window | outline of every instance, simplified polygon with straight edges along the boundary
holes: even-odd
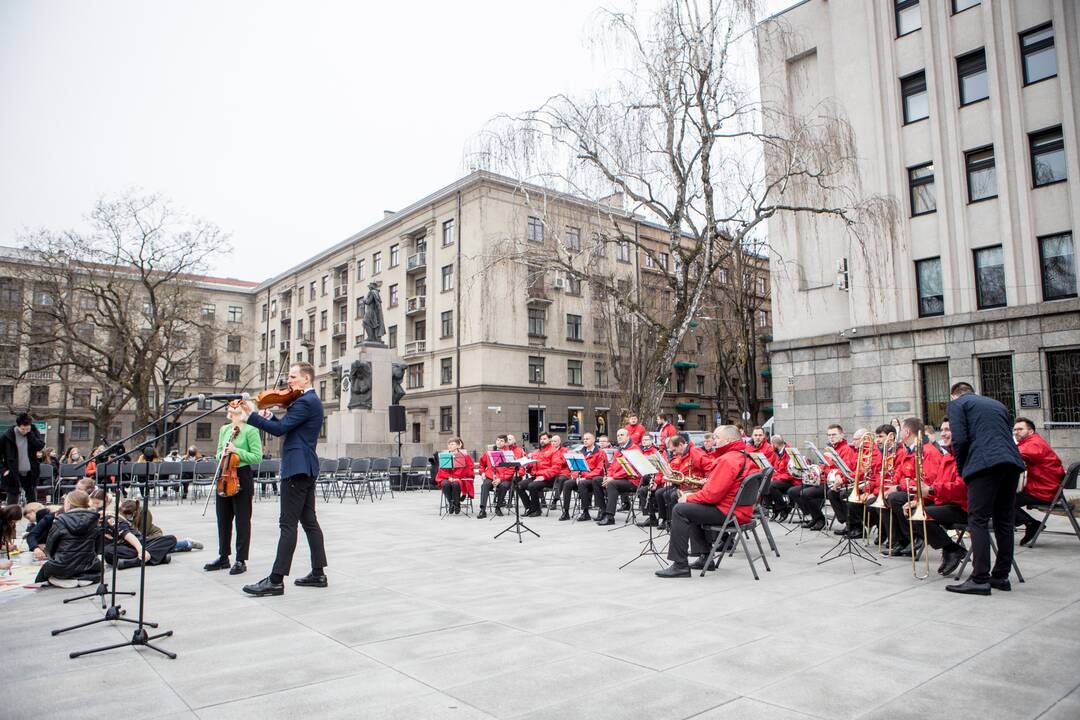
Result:
[[[227,351],[229,352],[236,353],[241,352],[242,336],[238,335],[227,335]]]
[[[528,310],[528,335],[531,337],[545,337],[545,318],[546,312],[544,308],[538,308],[530,307]]]
[[[580,229],[576,227],[567,227],[565,242],[565,246],[568,251],[576,252],[580,252],[581,248],[580,235]]]
[[[328,311],[323,309],[320,313],[320,330],[323,331],[327,330],[328,324]]]
[[[208,422],[200,422],[196,424],[196,440],[212,440],[212,423]]]
[[[701,375],[696,375],[696,390],[697,394],[701,395],[705,395],[705,376]]]
[[[412,389],[420,388],[423,386],[424,366],[422,362],[408,365],[407,374],[407,388]]]
[[[455,221],[453,219],[442,222],[442,246],[445,247],[454,244],[454,233]],[[417,251],[422,252],[418,246]]]
[[[909,179],[909,190],[912,217],[935,212],[936,210],[935,190],[934,181],[934,165],[932,162],[908,169]]]
[[[399,288],[398,284],[390,284],[388,290],[388,307],[396,307],[399,303]]]
[[[440,321],[441,337],[448,338],[453,336],[453,310],[442,311],[440,315]]]
[[[266,321],[268,318],[268,306],[264,303],[261,307],[261,317],[262,321]]]
[[[439,408],[440,426],[440,432],[448,433],[453,431],[453,411],[452,406],[442,406]]]
[[[539,384],[544,383],[545,358],[536,356],[529,356],[528,360],[529,374],[529,382]]]
[[[397,341],[398,329],[396,325],[392,325],[388,327],[388,346],[391,348],[397,348]]]
[[[316,298],[316,281],[312,280],[309,284],[309,290],[308,292],[309,302],[314,302]]]
[[[724,284],[728,284],[728,269],[723,267],[718,269],[718,274],[717,278],[719,283]]]
[[[328,292],[328,275],[322,275],[320,283],[321,295],[326,296]]]
[[[574,314],[566,314],[566,336],[567,340],[579,342],[583,341],[582,324],[582,316]]]
[[[660,253],[658,258],[660,267],[665,271],[668,269],[669,261],[669,253]]]
[[[71,425],[71,430],[70,441],[90,441],[90,423],[87,421],[73,421]]]
[[[920,364],[921,416],[925,421],[934,422],[945,416],[945,409],[949,399],[949,371],[947,362],[936,362]]]
[[[1004,266],[1002,245],[974,250],[975,281],[978,309],[985,309],[1004,306],[1007,304]]]
[[[1029,135],[1033,183],[1036,187],[1066,180],[1066,162],[1062,130],[1061,125]]]
[[[22,299],[21,286],[18,281],[11,278],[0,278],[0,304],[10,307],[20,305]]]
[[[599,233],[592,233],[592,240],[593,243],[591,252],[594,257],[601,257],[605,256],[605,245],[603,236]]]
[[[356,262],[356,280],[359,281],[365,278],[365,260],[361,259]]]
[[[952,12],[955,14],[980,4],[981,0],[952,0]]]
[[[72,391],[72,403],[73,407],[82,408],[90,407],[91,390],[88,388],[77,388]]]
[[[622,240],[617,243],[616,250],[616,259],[621,262],[630,263],[630,243],[626,240]]]
[[[896,30],[897,37],[905,35],[918,30],[921,28],[921,14],[919,4],[919,0],[895,0],[895,8]]]
[[[426,340],[426,320],[418,320],[414,322],[413,329],[413,340]]]
[[[967,173],[968,195],[969,203],[992,198],[997,196],[995,160],[993,147],[991,146],[970,151],[965,154],[965,161]]]
[[[756,293],[762,296],[766,294],[766,282],[764,277],[757,277],[756,280]]]
[[[1080,349],[1071,349],[1063,351],[1046,353],[1049,383],[1050,422],[1080,423]]]
[[[318,390],[320,401],[325,401],[326,397],[326,392],[327,384],[325,380],[319,382],[319,390]]]
[[[652,252],[646,252],[645,257],[645,268],[653,268],[655,265],[653,258]]]
[[[225,371],[225,380],[228,382],[240,382],[240,366],[235,364],[227,364]]]
[[[322,345],[319,349],[319,363],[320,367],[326,365],[327,361],[327,349],[326,345]]]
[[[375,275],[380,273],[382,268],[382,252],[374,252],[372,258],[372,274]]]
[[[979,357],[980,393],[984,396],[1000,401],[1008,410],[1010,419],[1016,417],[1015,397],[1013,375],[1013,365],[1011,356]]]
[[[207,303],[201,306],[200,313],[203,320],[213,320],[216,312],[215,304]]]
[[[956,59],[961,105],[967,105],[985,99],[989,97],[989,88],[985,54],[985,50],[981,48]]]
[[[527,241],[538,243],[543,243],[543,222],[538,218],[530,216],[527,220]]]
[[[606,388],[608,383],[606,365],[600,361],[594,363],[595,383],[597,388]]]
[[[944,311],[941,266],[940,257],[916,261],[916,278],[918,301],[918,311],[919,317],[925,317],[943,315]]]
[[[608,338],[608,325],[606,320],[601,317],[595,317],[593,323],[594,331],[594,342],[599,343],[606,343]]]
[[[571,386],[579,386],[583,385],[583,362],[580,360],[567,360],[567,384]]]
[[[904,123],[909,124],[927,118],[929,114],[929,104],[924,70],[900,79]]]
[[[238,323],[242,322],[243,316],[243,308],[240,306],[229,306],[227,312],[227,321],[233,323]]]
[[[565,291],[567,295],[579,296],[581,295],[582,287],[581,279],[573,273],[569,273],[566,277],[566,287]]]
[[[453,362],[452,358],[444,358],[440,360],[440,380],[441,384],[446,385],[453,383]]]
[[[768,312],[764,310],[758,310],[758,320],[757,324],[759,328],[764,328],[768,327],[769,321]]]
[[[1057,75],[1054,35],[1052,24],[1048,23],[1020,34],[1021,51],[1023,58],[1023,72],[1025,84],[1031,84]]]
[[[49,388],[46,384],[45,386],[31,386],[30,393],[29,404],[32,406],[48,406],[49,402]]]
[[[1071,232],[1057,235],[1039,237],[1039,245],[1043,298],[1047,301],[1077,296],[1076,271],[1073,238]]]
[[[0,388],[0,404],[12,405],[14,401],[14,385],[2,385]]]
[[[441,291],[446,292],[453,290],[454,284],[454,270],[453,265],[449,265],[441,267]]]

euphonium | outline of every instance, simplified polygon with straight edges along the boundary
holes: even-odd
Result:
[[[860,484],[869,472],[871,465],[874,442],[874,436],[868,432],[862,436],[858,450],[855,466],[853,470],[853,490],[847,499],[848,503],[864,504],[864,498],[861,492]]]
[[[922,522],[922,536],[925,546],[926,528],[928,517],[925,512],[924,500],[922,491],[923,479],[923,433],[920,429],[916,435],[916,441],[914,450],[916,501],[915,509],[910,509],[908,514],[909,522],[909,536],[911,544],[912,572],[915,579],[926,579],[930,574],[929,561],[929,553],[924,546],[925,574],[919,575],[917,567],[917,548],[914,527],[915,523]]]

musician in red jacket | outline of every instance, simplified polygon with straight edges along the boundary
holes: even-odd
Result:
[[[597,521],[600,526],[613,525],[620,494],[635,492],[640,483],[640,478],[635,474],[627,470],[627,466],[620,461],[625,450],[636,449],[636,445],[631,441],[629,431],[625,428],[620,428],[617,433],[617,443],[612,461],[608,463],[607,475],[601,483],[606,497],[605,507]]]
[[[673,435],[667,441],[669,464],[673,471],[687,478],[706,479],[717,460],[709,456],[701,449],[693,446],[681,435]],[[689,484],[681,486],[672,480],[666,482],[655,494],[661,529],[667,529],[670,524],[672,511],[678,500],[680,490],[693,489]]]
[[[572,492],[577,492],[581,501],[581,514],[576,520],[590,520],[589,508],[592,498],[592,482],[595,477],[602,476],[606,457],[603,451],[598,447],[594,433],[586,432],[583,436],[583,444],[581,452],[589,469],[585,471],[569,471],[569,479],[563,483],[561,492],[563,511],[559,518],[560,522],[570,520],[571,496]]]
[[[801,484],[801,480],[793,476],[789,469],[790,455],[787,448],[787,444],[780,435],[773,435],[769,441],[777,459],[773,464],[774,472],[769,486],[768,495],[772,502],[773,519],[779,522],[785,522],[792,509],[787,502],[787,493],[795,486]]]
[[[599,434],[596,439],[597,452],[586,460],[591,468],[578,479],[583,511],[579,519],[592,519],[588,512],[591,507],[595,507],[598,519],[602,516],[606,501],[603,483],[607,475],[609,465],[614,455],[614,450],[607,435]],[[587,488],[583,487],[587,483]]]
[[[629,437],[634,447],[639,447],[643,436],[648,432],[645,426],[640,423],[637,413],[629,415],[627,424],[624,429],[628,432]]]
[[[821,501],[825,496],[827,483],[831,493],[838,493],[837,497],[843,499],[833,503],[834,511],[839,507],[843,517],[838,514],[836,518],[842,522],[846,522],[847,509],[846,504],[846,495],[841,494],[846,482],[838,470],[827,463],[821,466],[822,483],[814,485],[802,485],[797,494],[794,487],[788,493],[789,500],[795,499],[802,511],[805,519],[802,526],[814,530],[825,529],[826,522],[822,509]],[[827,433],[829,444],[849,468],[854,468],[856,459],[856,451],[846,440],[843,427],[835,423],[828,426]]]
[[[1048,504],[1054,500],[1065,474],[1065,470],[1060,458],[1041,435],[1037,434],[1034,422],[1024,417],[1018,417],[1015,421],[1013,431],[1020,454],[1026,466],[1026,476],[1023,489],[1016,494],[1016,525],[1024,525],[1025,532],[1020,542],[1021,546],[1029,544],[1036,534],[1041,523],[1036,520],[1023,509],[1024,506],[1034,504]]]
[[[554,510],[562,493],[564,485],[570,484],[570,471],[565,459],[567,448],[562,445],[561,436],[557,435],[552,435],[549,442],[550,452],[548,456],[548,462],[545,471],[546,478],[552,481],[552,491],[549,503],[549,510]]]
[[[927,522],[925,539],[932,548],[942,550],[942,558],[938,573],[947,576],[953,574],[965,555],[964,547],[955,542],[947,532],[955,523],[967,523],[967,488],[957,471],[955,458],[951,452],[951,432],[948,419],[944,418],[941,423],[937,447],[942,456],[937,480],[932,486],[924,483],[923,493],[933,504],[925,505],[925,512],[932,522]],[[922,537],[922,522],[913,525],[917,536]],[[913,504],[909,502],[908,513]]]
[[[900,433],[901,452],[897,457],[894,469],[896,488],[886,495],[886,501],[892,514],[891,557],[911,556],[911,541],[905,507],[909,501],[915,499],[915,474],[916,452],[921,453],[924,484],[931,487],[937,483],[942,463],[942,454],[924,435],[922,448],[915,448],[918,432],[924,428],[920,418],[910,417],[902,421]],[[922,538],[915,538],[915,551],[917,558],[923,550]],[[924,504],[929,504],[928,499],[924,497]]]
[[[656,417],[656,421],[659,437],[659,445],[661,448],[666,447],[666,442],[668,438],[677,434],[677,430],[674,424],[670,422],[668,413],[658,413]]]
[[[480,508],[477,518],[482,519],[487,517],[486,509],[489,495],[493,488],[495,493],[495,503],[494,512],[498,517],[503,514],[502,509],[505,504],[505,497],[512,483],[515,467],[509,466],[493,465],[488,453],[484,452],[480,457],[479,466],[480,472],[484,479],[481,489]],[[511,451],[516,459],[524,456],[523,451],[515,445],[510,447],[508,435],[500,435],[496,437],[495,451]]]
[[[647,482],[641,482],[637,491],[637,498],[641,512],[648,515],[636,523],[639,527],[658,526],[657,514],[656,490],[664,486],[665,480],[661,472],[649,477]],[[648,457],[659,453],[659,448],[653,444],[652,435],[648,434],[643,436],[640,448],[642,454]]]
[[[759,469],[746,454],[747,448],[735,426],[720,426],[714,433],[721,454],[701,490],[681,497],[684,501],[677,504],[672,513],[668,558],[672,564],[667,568],[656,571],[656,576],[665,578],[690,577],[692,569],[702,569],[711,545],[705,527],[722,524],[733,505],[743,480]],[[740,523],[749,522],[753,512],[753,505],[735,509],[736,517]],[[689,554],[698,555],[698,560],[691,565],[687,562]]]
[[[763,454],[775,471],[776,465],[778,457],[762,426],[755,426],[752,432],[750,445],[747,452],[758,452]]]
[[[518,494],[522,503],[526,508],[525,517],[536,517],[541,515],[542,499],[543,490],[553,488],[555,476],[550,467],[552,449],[550,441],[550,435],[546,432],[542,432],[538,439],[540,446],[529,455],[536,463],[527,466],[529,475],[518,483]]]
[[[447,451],[451,457],[452,468],[442,468],[442,456],[440,452],[440,468],[437,473],[435,480],[437,487],[441,489],[447,501],[448,514],[460,514],[462,496],[474,497],[473,479],[474,475],[474,464],[470,455],[463,450],[463,441],[458,436],[447,440]]]

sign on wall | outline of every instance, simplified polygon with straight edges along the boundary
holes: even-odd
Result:
[[[1026,392],[1019,395],[1021,409],[1037,409],[1041,408],[1041,392]]]

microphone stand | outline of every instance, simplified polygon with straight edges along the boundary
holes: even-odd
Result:
[[[520,514],[520,498],[518,492],[518,487],[519,479],[518,474],[522,466],[515,462],[505,463],[500,463],[499,467],[514,466],[514,474],[511,480],[511,491],[514,496],[514,511],[515,519],[512,524],[494,536],[494,539],[498,539],[502,535],[509,531],[516,532],[520,544],[522,541],[522,536],[525,531],[531,533],[539,539],[540,535],[527,526],[521,519]]]
[[[177,655],[154,645],[150,641],[160,638],[172,636],[174,631],[170,630],[150,636],[145,627],[157,628],[158,624],[149,622],[144,619],[145,603],[146,535],[148,531],[149,486],[150,480],[149,473],[144,473],[141,490],[142,497],[142,514],[141,518],[142,552],[140,556],[139,607],[137,620],[121,619],[138,624],[130,641],[69,653],[69,657],[73,659],[81,656],[123,647],[134,647],[145,646],[175,660]],[[220,405],[194,417],[190,420],[167,429],[147,444],[155,444],[166,438],[171,434],[225,408],[228,403]],[[116,570],[119,560],[116,556],[115,549],[120,534],[117,520],[117,526],[113,528],[114,552],[113,561],[114,586]],[[163,420],[183,407],[182,403],[177,409],[163,415],[158,421]],[[193,398],[190,402],[196,402],[198,398]],[[131,454],[129,450],[125,455]]]

